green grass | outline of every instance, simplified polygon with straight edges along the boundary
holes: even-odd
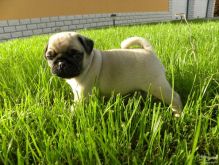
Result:
[[[43,55],[44,47],[50,36],[46,35],[8,41],[0,44],[0,164],[119,164],[197,164],[218,163],[219,147],[219,41],[219,21],[209,21],[207,22],[190,22],[189,25],[182,23],[167,23],[132,26],[79,31],[95,41],[95,48],[104,50],[119,47],[121,40],[131,36],[141,36],[147,38],[151,43],[166,69],[167,78],[181,96],[184,106],[184,112],[181,118],[176,119],[172,116],[170,108],[166,105],[150,96],[143,99],[137,94],[127,99],[118,95],[113,97],[108,101],[103,102],[98,96],[92,96],[88,104],[81,103],[76,108],[75,114],[70,112],[70,108],[73,103],[73,95],[69,86],[62,79],[52,76]]]

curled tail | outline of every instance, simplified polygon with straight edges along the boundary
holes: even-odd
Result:
[[[143,49],[152,51],[152,47],[150,43],[148,41],[141,37],[132,37],[128,38],[123,41],[122,40],[121,47],[122,49],[126,49],[132,46],[137,45],[142,47]]]

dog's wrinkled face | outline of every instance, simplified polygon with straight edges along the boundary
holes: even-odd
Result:
[[[84,67],[86,67],[86,64],[93,49],[93,45],[94,45],[93,41],[78,34],[74,32],[61,32],[63,33],[58,33],[50,37],[48,44],[45,50],[45,58],[47,59],[48,63],[51,68],[52,73],[62,78],[66,78],[67,79],[76,77],[80,75],[83,71]]]

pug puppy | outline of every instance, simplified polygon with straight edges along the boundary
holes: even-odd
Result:
[[[92,89],[94,86],[98,88],[102,96],[110,96],[114,92],[115,94],[119,93],[123,95],[136,90],[140,90],[148,92],[168,104],[172,107],[173,113],[176,117],[179,117],[182,109],[182,105],[180,97],[171,87],[166,78],[164,67],[156,56],[151,46],[144,38],[138,37],[132,37],[125,40],[121,43],[121,49],[115,49],[104,51],[94,49],[94,42],[90,39],[83,36],[75,32],[63,32],[52,35],[49,39],[48,44],[45,50],[45,57],[47,60],[53,74],[65,79],[72,89],[74,94],[74,101],[78,101],[84,97],[91,95]],[[129,49],[130,47],[137,45],[143,48],[140,49]]]

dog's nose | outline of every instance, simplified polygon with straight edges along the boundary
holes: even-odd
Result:
[[[64,69],[65,67],[65,63],[63,62],[59,62],[58,65],[59,70],[60,69]]]

